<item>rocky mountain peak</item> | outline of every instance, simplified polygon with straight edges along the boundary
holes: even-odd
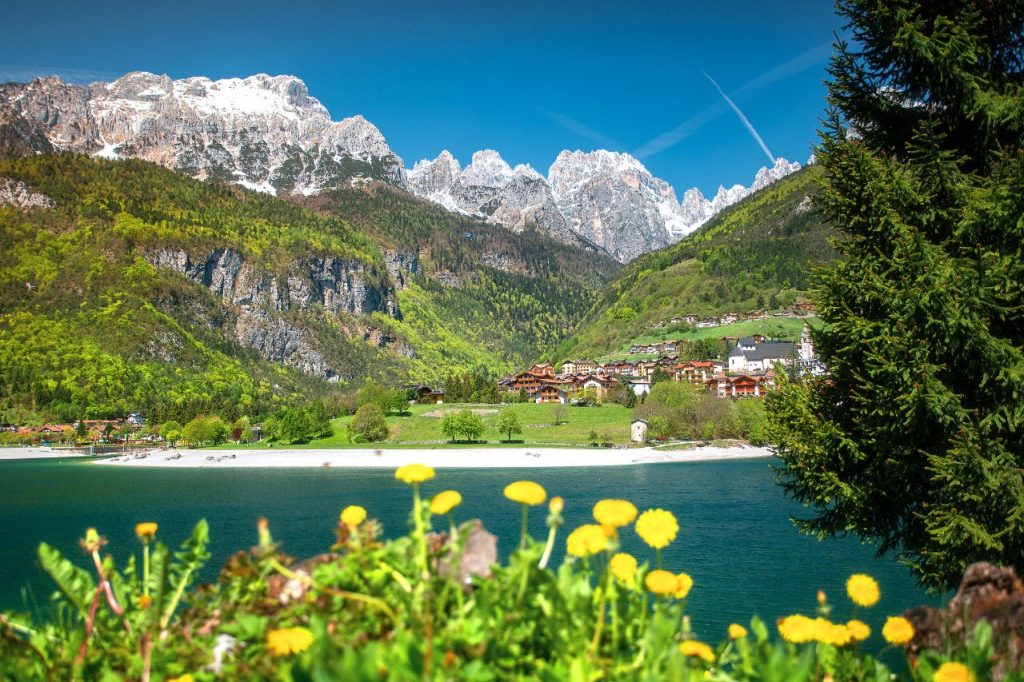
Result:
[[[498,188],[502,188],[508,185],[514,177],[512,168],[500,155],[496,150],[479,150],[472,155],[471,162],[461,173],[461,183],[466,186],[474,186]]]
[[[0,106],[8,105],[26,125],[42,133],[55,148],[115,158],[123,156],[143,158],[197,177],[225,180],[270,193],[287,192],[315,193],[355,178],[374,178],[405,186],[404,164],[391,150],[380,131],[361,115],[333,122],[326,108],[310,95],[305,84],[295,76],[259,74],[245,78],[214,80],[204,77],[177,79],[145,72],[132,72],[110,83],[68,84],[55,77],[37,79],[27,84],[6,84],[0,92]]]

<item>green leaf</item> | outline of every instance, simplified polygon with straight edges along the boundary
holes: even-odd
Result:
[[[86,571],[68,561],[59,551],[46,543],[41,543],[38,550],[39,559],[43,568],[57,584],[61,593],[82,612],[88,611],[96,586],[90,574]]]

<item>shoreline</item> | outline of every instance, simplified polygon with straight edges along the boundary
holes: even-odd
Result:
[[[78,459],[89,456],[73,452],[61,450],[55,450],[49,447],[39,446],[32,446],[30,447],[0,447],[0,461],[27,460],[52,459],[73,458]]]
[[[292,467],[365,468],[393,469],[411,463],[422,463],[437,468],[518,468],[619,466],[771,457],[773,453],[768,447],[740,446],[721,447],[706,446],[689,449],[665,451],[652,448],[599,449],[573,448],[503,448],[413,449],[272,449],[260,450],[246,449],[154,451],[144,455],[126,455],[91,461],[95,465],[173,468],[269,468]]]

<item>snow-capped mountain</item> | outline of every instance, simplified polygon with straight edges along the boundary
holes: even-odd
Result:
[[[404,183],[404,166],[400,158],[392,152],[379,130],[359,115],[334,122],[325,107],[309,94],[305,84],[297,77],[263,75],[214,81],[200,77],[177,80],[142,72],[133,72],[110,83],[68,84],[56,77],[38,79],[26,84],[11,83],[0,86],[0,106],[6,105],[25,122],[41,131],[55,148],[108,157],[139,157],[167,166],[199,178],[224,179],[267,192],[285,191],[312,194],[351,178],[372,177],[400,185]]]
[[[464,170],[450,152],[444,150],[436,159],[419,161],[408,173],[409,188],[418,195],[461,213],[479,216],[518,231],[530,223],[567,242],[578,236],[604,249],[622,262],[663,246],[695,230],[720,211],[801,167],[780,158],[772,168],[760,168],[750,188],[737,184],[730,188],[720,187],[712,201],[705,198],[698,188],[686,190],[680,203],[671,185],[655,177],[636,159],[628,154],[600,150],[591,152],[562,151],[551,166],[546,179],[525,164],[512,168],[493,149],[476,152]]]
[[[605,151],[561,151],[544,177],[528,165],[511,166],[494,150],[477,151],[465,168],[446,150],[433,160],[422,160],[408,171],[377,128],[359,115],[333,122],[327,110],[297,77],[260,75],[214,81],[203,77],[177,79],[136,71],[110,83],[69,84],[56,77],[0,85],[0,154],[30,154],[62,149],[104,157],[140,157],[198,178],[234,182],[251,189],[278,194],[316,194],[349,182],[372,178],[405,188],[450,210],[483,218],[517,231],[533,227],[569,244],[597,245],[623,263],[690,233],[718,212],[801,167],[782,159],[758,172],[751,186],[721,187],[710,201],[697,188],[686,190],[680,203],[671,185],[655,177],[630,154]]]

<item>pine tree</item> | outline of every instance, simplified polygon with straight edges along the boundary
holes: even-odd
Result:
[[[817,206],[840,233],[841,262],[819,274],[815,298],[823,324],[813,339],[830,376],[819,380],[783,381],[780,391],[768,399],[771,438],[785,464],[778,476],[789,494],[814,508],[814,516],[797,522],[805,531],[824,536],[849,533],[879,543],[880,553],[892,552],[909,565],[924,585],[952,587],[968,564],[981,559],[1024,567],[1024,165],[1024,2],[905,0],[839,0],[839,13],[848,19],[852,44],[839,43],[830,67],[828,128],[816,153],[825,178]]]

